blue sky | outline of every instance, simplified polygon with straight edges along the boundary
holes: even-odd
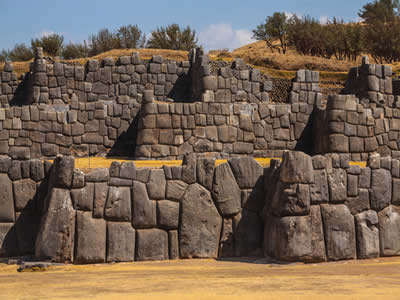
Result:
[[[303,15],[310,15],[322,20],[336,16],[342,17],[346,20],[356,20],[358,10],[370,0],[337,0],[333,1],[311,0],[178,0],[94,0],[0,0],[0,48],[12,48],[14,44],[24,42],[29,44],[31,38],[36,38],[49,33],[56,32],[64,35],[66,41],[72,41],[79,42],[87,39],[88,35],[96,32],[102,28],[115,29],[122,25],[131,24],[137,24],[144,32],[149,33],[156,27],[174,23],[182,25],[190,25],[198,34],[200,43],[207,49],[236,48],[251,41],[251,30],[264,21],[266,17],[276,11],[281,11]]]

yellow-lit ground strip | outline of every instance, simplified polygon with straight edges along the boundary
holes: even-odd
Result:
[[[88,158],[75,158],[75,167],[81,169],[109,168],[114,161],[123,162],[134,162],[137,168],[160,168],[163,166],[177,166],[182,165],[182,160],[131,160],[127,158],[115,158],[93,157]],[[261,166],[265,167],[269,166],[272,160],[281,160],[281,158],[254,158]],[[350,165],[358,165],[363,168],[367,167],[366,166],[366,162],[350,162]],[[217,166],[227,162],[227,159],[221,159],[215,161]]]

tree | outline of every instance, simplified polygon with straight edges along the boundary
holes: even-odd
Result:
[[[188,26],[185,28],[181,28],[176,24],[172,24],[165,27],[158,28],[152,32],[150,37],[147,43],[147,48],[163,49],[180,50],[189,50],[197,47],[197,43],[196,32]]]
[[[81,44],[77,43],[70,43],[63,48],[62,55],[64,59],[72,59],[88,57],[89,49],[86,43],[87,42],[85,42]]]
[[[117,35],[107,29],[102,29],[97,33],[99,34],[94,34],[89,36],[89,40],[88,42],[90,50],[89,51],[89,55],[92,56],[115,49],[119,48],[119,41]]]
[[[137,25],[128,25],[126,26],[121,26],[118,30],[116,35],[117,35],[119,42],[119,47],[122,48],[132,49],[143,48],[145,44],[146,40],[146,36],[142,32]]]
[[[13,49],[9,50],[10,49],[7,50],[3,49],[0,53],[0,61],[4,61],[8,60],[13,61],[28,61],[32,59],[33,57],[33,51],[24,44],[20,43],[22,44],[16,44]]]
[[[365,4],[358,14],[364,21],[368,24],[378,23],[392,21],[395,17],[399,15],[399,11],[400,5],[399,0],[374,0],[374,2]]]
[[[53,34],[44,36],[42,38],[38,39],[31,40],[31,45],[33,49],[34,49],[38,47],[42,47],[44,52],[51,56],[55,57],[60,55],[63,47],[64,37],[61,35],[57,34]]]
[[[280,54],[281,52],[285,54],[287,50],[288,44],[288,19],[285,13],[275,12],[272,16],[268,16],[265,23],[258,25],[256,30],[253,30],[253,37],[257,40],[262,40],[266,42],[268,47],[269,47],[273,53],[273,49],[277,49]],[[274,44],[274,40],[279,40],[280,44],[278,47]]]

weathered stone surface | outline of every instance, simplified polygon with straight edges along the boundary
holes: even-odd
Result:
[[[83,172],[79,170],[75,169],[73,173],[72,189],[79,189],[84,187],[85,185],[85,176]]]
[[[234,217],[234,234],[235,256],[258,256],[262,251],[262,222],[260,218],[257,213],[246,210],[242,210],[242,212]]]
[[[321,209],[322,217],[324,225],[325,237],[328,259],[331,260],[356,259],[356,244],[354,223],[354,219],[349,210],[345,205],[334,205],[322,204]]]
[[[137,237],[136,241],[137,245],[136,258],[137,261],[149,261],[164,260],[168,259],[169,255],[168,250],[168,232],[158,229],[145,229],[143,230],[137,230]]]
[[[181,200],[188,186],[189,185],[180,180],[169,180],[167,181],[166,194],[166,198],[170,200],[179,201]]]
[[[30,179],[24,179],[17,181],[13,182],[13,186],[15,203],[15,207],[17,211],[21,211],[25,209],[27,210],[31,210],[35,208],[34,199],[36,193],[37,187],[36,182]]]
[[[147,194],[146,188],[145,184],[135,180],[132,189],[132,223],[135,228],[147,228],[156,226],[157,222],[156,215],[156,203],[150,200]]]
[[[163,201],[157,201],[157,208],[158,224],[161,228],[170,229],[177,229],[179,224],[179,203],[171,201],[165,200],[161,200]]]
[[[354,215],[370,209],[369,193],[368,189],[359,189],[359,195],[355,197],[350,197],[345,201],[345,205],[349,208],[350,212]]]
[[[286,183],[278,182],[273,195],[271,205],[271,210],[273,214],[280,217],[287,216],[298,216],[305,215],[309,214],[311,201],[309,185],[303,184],[290,184]]]
[[[107,262],[126,262],[133,261],[135,257],[135,231],[130,223],[125,223],[107,222]]]
[[[236,179],[237,183],[241,189],[245,189],[252,188],[257,184],[257,181],[262,180],[262,176],[264,171],[263,167],[252,157],[243,157],[239,158],[233,158],[228,161],[231,168]]]
[[[75,159],[71,156],[57,156],[53,164],[54,172],[53,171],[54,181],[54,186],[58,188],[67,188],[67,189],[71,188],[72,183],[75,164]]]
[[[196,183],[196,176],[197,170],[196,172],[197,166],[196,161],[196,155],[193,153],[189,153],[184,156],[182,164],[182,169],[181,180],[182,180],[188,184],[191,184]]]
[[[74,263],[84,264],[89,263],[101,263],[105,262],[106,256],[106,222],[102,219],[94,219],[91,212],[85,212],[77,211],[76,234],[75,256]]]
[[[103,182],[97,182],[93,184],[95,185],[94,192],[94,196],[93,213],[93,217],[98,218],[103,218],[104,214],[105,205],[107,197],[108,191],[108,187],[107,183]]]
[[[189,186],[182,200],[181,215],[181,222],[179,230],[180,242],[180,252],[182,258],[216,258],[218,254],[218,248],[222,223],[222,219],[219,214],[211,198],[210,192],[198,184],[194,184]]]
[[[14,202],[13,197],[13,192],[12,183],[7,174],[0,174],[0,192],[1,190],[0,197],[0,222],[14,222],[15,220]]]
[[[150,199],[154,200],[158,200],[165,199],[166,187],[166,181],[164,171],[163,169],[153,169],[150,171],[150,175],[149,180],[146,184],[148,195]]]
[[[108,194],[105,209],[105,216],[107,220],[118,221],[131,221],[131,189],[128,187],[119,187],[109,186]]]
[[[366,259],[367,258],[374,258],[379,257],[380,251],[379,241],[378,218],[378,214],[374,211],[370,210],[357,214],[355,217],[356,224],[357,242],[357,248],[358,258]]]
[[[197,163],[197,182],[206,188],[210,190],[211,190],[213,181],[213,177],[215,166],[215,158],[198,158]]]
[[[300,152],[290,151],[286,151],[288,152],[284,152],[280,174],[280,180],[285,183],[309,183],[309,184],[313,183],[314,177],[312,161],[311,157],[304,153]]]
[[[310,186],[310,190],[311,200],[312,204],[326,203],[329,202],[329,191],[328,186],[327,175],[326,170],[322,169],[323,170],[314,170],[314,183]]]
[[[136,167],[134,163],[132,162],[123,162],[121,165],[119,175],[120,178],[127,179],[136,179]]]
[[[93,210],[94,194],[94,187],[95,187],[94,183],[87,183],[86,187],[79,189],[77,189],[71,190],[71,195],[72,201],[76,210],[91,211]]]
[[[330,201],[333,203],[340,203],[344,202],[347,198],[347,174],[345,170],[343,169],[333,169],[332,173],[328,175],[329,190],[330,196]]]
[[[219,209],[223,216],[229,216],[237,214],[241,208],[241,195],[240,190],[229,164],[225,163],[215,168],[215,172],[213,185],[212,190],[212,195]]]
[[[172,230],[168,232],[169,251],[169,258],[170,260],[174,260],[179,258],[179,244],[178,231],[174,230]]]
[[[43,216],[35,245],[35,257],[47,258],[57,262],[74,262],[74,255],[75,211],[73,207],[69,191],[65,189],[53,188],[50,192],[48,209]]]
[[[12,256],[17,254],[17,244],[16,233],[15,224],[13,223],[0,223],[0,256]]]
[[[399,240],[400,232],[400,207],[392,205],[386,208],[378,213],[379,223],[380,247],[380,256],[395,256],[400,254],[400,238]]]
[[[233,228],[233,220],[231,219],[224,219],[223,222],[223,227],[222,229],[220,242],[219,251],[218,257],[222,258],[227,257],[234,257],[235,255],[234,239]]]
[[[41,217],[35,214],[34,212],[25,211],[17,214],[16,221],[15,225],[17,238],[18,254],[23,255],[25,254],[30,255],[34,254],[35,250],[35,242],[38,234],[39,228],[41,221]]]
[[[85,175],[85,178],[86,182],[108,182],[110,178],[109,171],[109,169],[105,168],[96,168],[89,173]]]
[[[390,205],[391,201],[392,193],[392,180],[390,171],[383,169],[372,170],[371,189],[370,196],[371,208],[375,210],[381,210]]]

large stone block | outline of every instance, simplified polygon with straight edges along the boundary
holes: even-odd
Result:
[[[104,263],[106,258],[106,222],[102,219],[94,219],[91,212],[85,212],[77,211],[76,234],[76,243],[75,252],[76,256],[73,263],[85,264],[90,263]]]
[[[371,189],[370,196],[371,208],[375,210],[381,210],[390,205],[391,201],[392,193],[392,183],[391,172],[385,169],[378,169],[372,170]]]
[[[75,164],[75,159],[71,156],[57,156],[53,164],[53,167],[54,171],[51,176],[54,176],[54,186],[58,188],[71,188],[72,183]]]
[[[188,186],[189,185],[180,180],[169,180],[167,181],[166,194],[166,198],[170,200],[179,201],[181,200]]]
[[[156,215],[156,203],[150,200],[148,196],[145,184],[138,181],[134,181],[132,189],[132,223],[135,228],[147,228],[156,226],[157,222]]]
[[[322,204],[321,209],[322,217],[324,225],[325,237],[328,259],[333,260],[356,259],[356,243],[355,232],[354,219],[349,210],[345,205],[334,205]]]
[[[132,217],[131,208],[131,189],[128,187],[118,187],[110,186],[108,192],[107,200],[105,208],[105,215],[108,220],[117,221],[131,221],[131,215]]]
[[[0,174],[0,192],[1,190],[0,197],[0,222],[14,222],[15,220],[14,202],[13,195],[13,190],[12,183],[7,174]]]
[[[329,152],[348,153],[349,151],[349,138],[344,135],[340,134],[332,134],[328,136],[328,144]]]
[[[104,214],[105,205],[108,193],[108,184],[105,182],[97,182],[93,184],[95,185],[94,192],[94,196],[93,213],[93,217],[98,218],[103,218]]]
[[[197,182],[206,188],[210,190],[211,190],[213,181],[213,178],[215,166],[215,158],[198,158],[197,163]]]
[[[147,189],[150,199],[155,200],[160,200],[165,199],[166,187],[166,181],[164,171],[163,169],[153,169],[150,171],[150,175],[149,180],[146,184]]]
[[[158,225],[162,228],[169,229],[167,230],[173,229],[177,229],[179,224],[179,203],[167,200],[157,201],[157,207]]]
[[[325,168],[321,170],[314,170],[314,183],[310,186],[310,190],[311,200],[312,204],[326,203],[329,202],[329,193],[327,175]]]
[[[136,230],[137,234],[136,241],[137,245],[136,258],[137,261],[150,261],[165,260],[169,258],[168,243],[168,233],[165,231],[157,229],[146,229],[142,230]]]
[[[310,184],[314,182],[313,166],[311,157],[302,152],[288,151],[283,153],[282,164],[280,174],[280,180],[285,183],[305,183]]]
[[[73,262],[74,258],[75,219],[75,213],[69,191],[65,189],[54,188],[50,191],[49,200],[49,206],[42,218],[40,227],[35,246],[35,256],[41,258],[48,258],[56,262]]]
[[[345,170],[343,169],[333,169],[332,173],[328,175],[329,190],[330,196],[330,202],[335,203],[340,203],[344,202],[347,198],[347,174]]]
[[[364,258],[362,259],[370,258],[374,258],[379,257],[380,252],[379,239],[378,220],[378,216],[376,212],[370,210],[357,214],[355,217],[356,224],[357,242],[357,246],[358,258]]]
[[[17,181],[13,182],[13,186],[15,203],[15,207],[17,211],[28,210],[32,210],[35,208],[34,199],[36,194],[37,188],[37,183],[30,179],[24,179]]]
[[[278,182],[273,195],[271,205],[271,210],[273,214],[280,217],[287,216],[298,216],[305,215],[309,214],[311,201],[309,185],[303,184],[291,184],[280,182]]]
[[[20,256],[25,254],[30,255],[34,254],[35,250],[35,243],[38,233],[41,220],[41,217],[31,212],[25,212],[17,213],[17,216],[15,225],[17,237],[18,253]]]
[[[76,210],[93,211],[94,193],[95,184],[93,183],[87,183],[85,187],[80,189],[75,189],[71,190],[71,195],[74,206]]]
[[[181,224],[179,230],[181,258],[216,258],[218,254],[218,248],[220,237],[222,223],[222,219],[217,210],[211,197],[210,192],[198,184],[194,184],[189,186],[182,200],[181,215]]]
[[[235,256],[256,256],[262,253],[262,229],[263,224],[261,219],[257,213],[246,210],[242,210],[241,213],[234,217],[234,229],[233,236],[234,244]]]
[[[212,195],[219,209],[223,216],[231,216],[236,214],[240,211],[241,207],[241,193],[232,171],[229,164],[225,163],[215,168],[214,183],[213,181]]]
[[[17,254],[17,244],[16,233],[15,224],[13,223],[0,223],[0,256],[12,256]]]
[[[135,257],[135,231],[130,223],[123,223],[107,222],[107,262],[126,262],[133,261]]]
[[[262,180],[262,176],[264,171],[263,167],[252,157],[242,157],[240,158],[233,158],[228,161],[231,168],[236,179],[237,183],[241,189],[247,189],[254,188],[259,180]]]
[[[380,252],[381,256],[395,256],[400,254],[400,207],[391,205],[378,213],[379,223],[380,247]]]

